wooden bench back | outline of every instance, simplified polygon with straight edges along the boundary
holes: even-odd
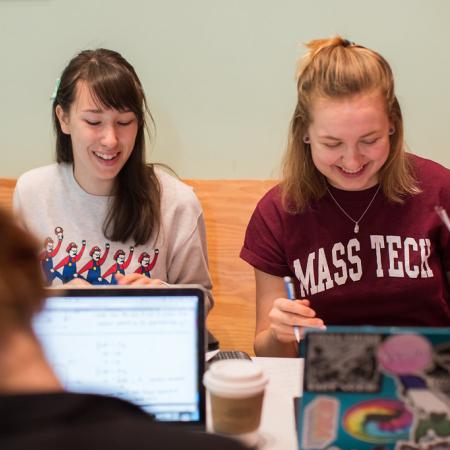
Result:
[[[216,303],[207,320],[208,327],[219,340],[222,349],[241,349],[253,355],[253,343],[255,327],[255,289],[253,268],[238,257],[244,240],[245,231],[251,215],[259,199],[276,183],[272,180],[184,180],[193,187],[202,205],[206,223],[209,263],[210,270],[213,282],[213,292]]]
[[[10,210],[12,209],[12,200],[14,188],[16,183],[16,179],[4,179],[0,178],[0,206]]]
[[[207,326],[219,340],[222,349],[238,349],[253,354],[253,342],[255,326],[255,291],[253,269],[238,257],[242,245],[247,224],[258,200],[275,184],[275,180],[199,180],[189,179],[184,181],[193,187],[203,207],[206,227],[210,270],[213,282],[213,292],[216,303],[207,320]],[[12,205],[12,195],[16,181],[12,179],[0,179],[0,206],[10,209]]]

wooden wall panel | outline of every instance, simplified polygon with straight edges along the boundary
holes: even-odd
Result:
[[[15,179],[1,179],[0,177],[0,206],[4,207],[8,209],[12,209],[12,197],[16,181]]]

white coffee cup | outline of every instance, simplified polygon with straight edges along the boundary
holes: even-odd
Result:
[[[228,434],[240,434],[253,432],[259,427],[265,388],[268,380],[259,366],[251,361],[245,360],[232,359],[215,362],[211,365],[209,370],[204,375],[203,382],[209,393],[214,432]]]

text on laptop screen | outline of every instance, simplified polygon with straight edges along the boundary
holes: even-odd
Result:
[[[154,415],[157,420],[170,421],[195,421],[199,418],[198,355],[197,315],[198,301],[197,296],[162,297],[120,297],[107,295],[100,297],[48,297],[44,310],[34,319],[34,329],[43,346],[48,359],[66,390],[74,392],[105,394],[129,400]]]

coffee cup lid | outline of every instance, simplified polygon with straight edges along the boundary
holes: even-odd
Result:
[[[261,392],[264,388],[268,381],[260,366],[251,361],[243,360],[224,360],[213,363],[205,374],[203,380],[205,385],[208,390],[218,395],[222,395],[228,397],[245,397],[255,395]]]

